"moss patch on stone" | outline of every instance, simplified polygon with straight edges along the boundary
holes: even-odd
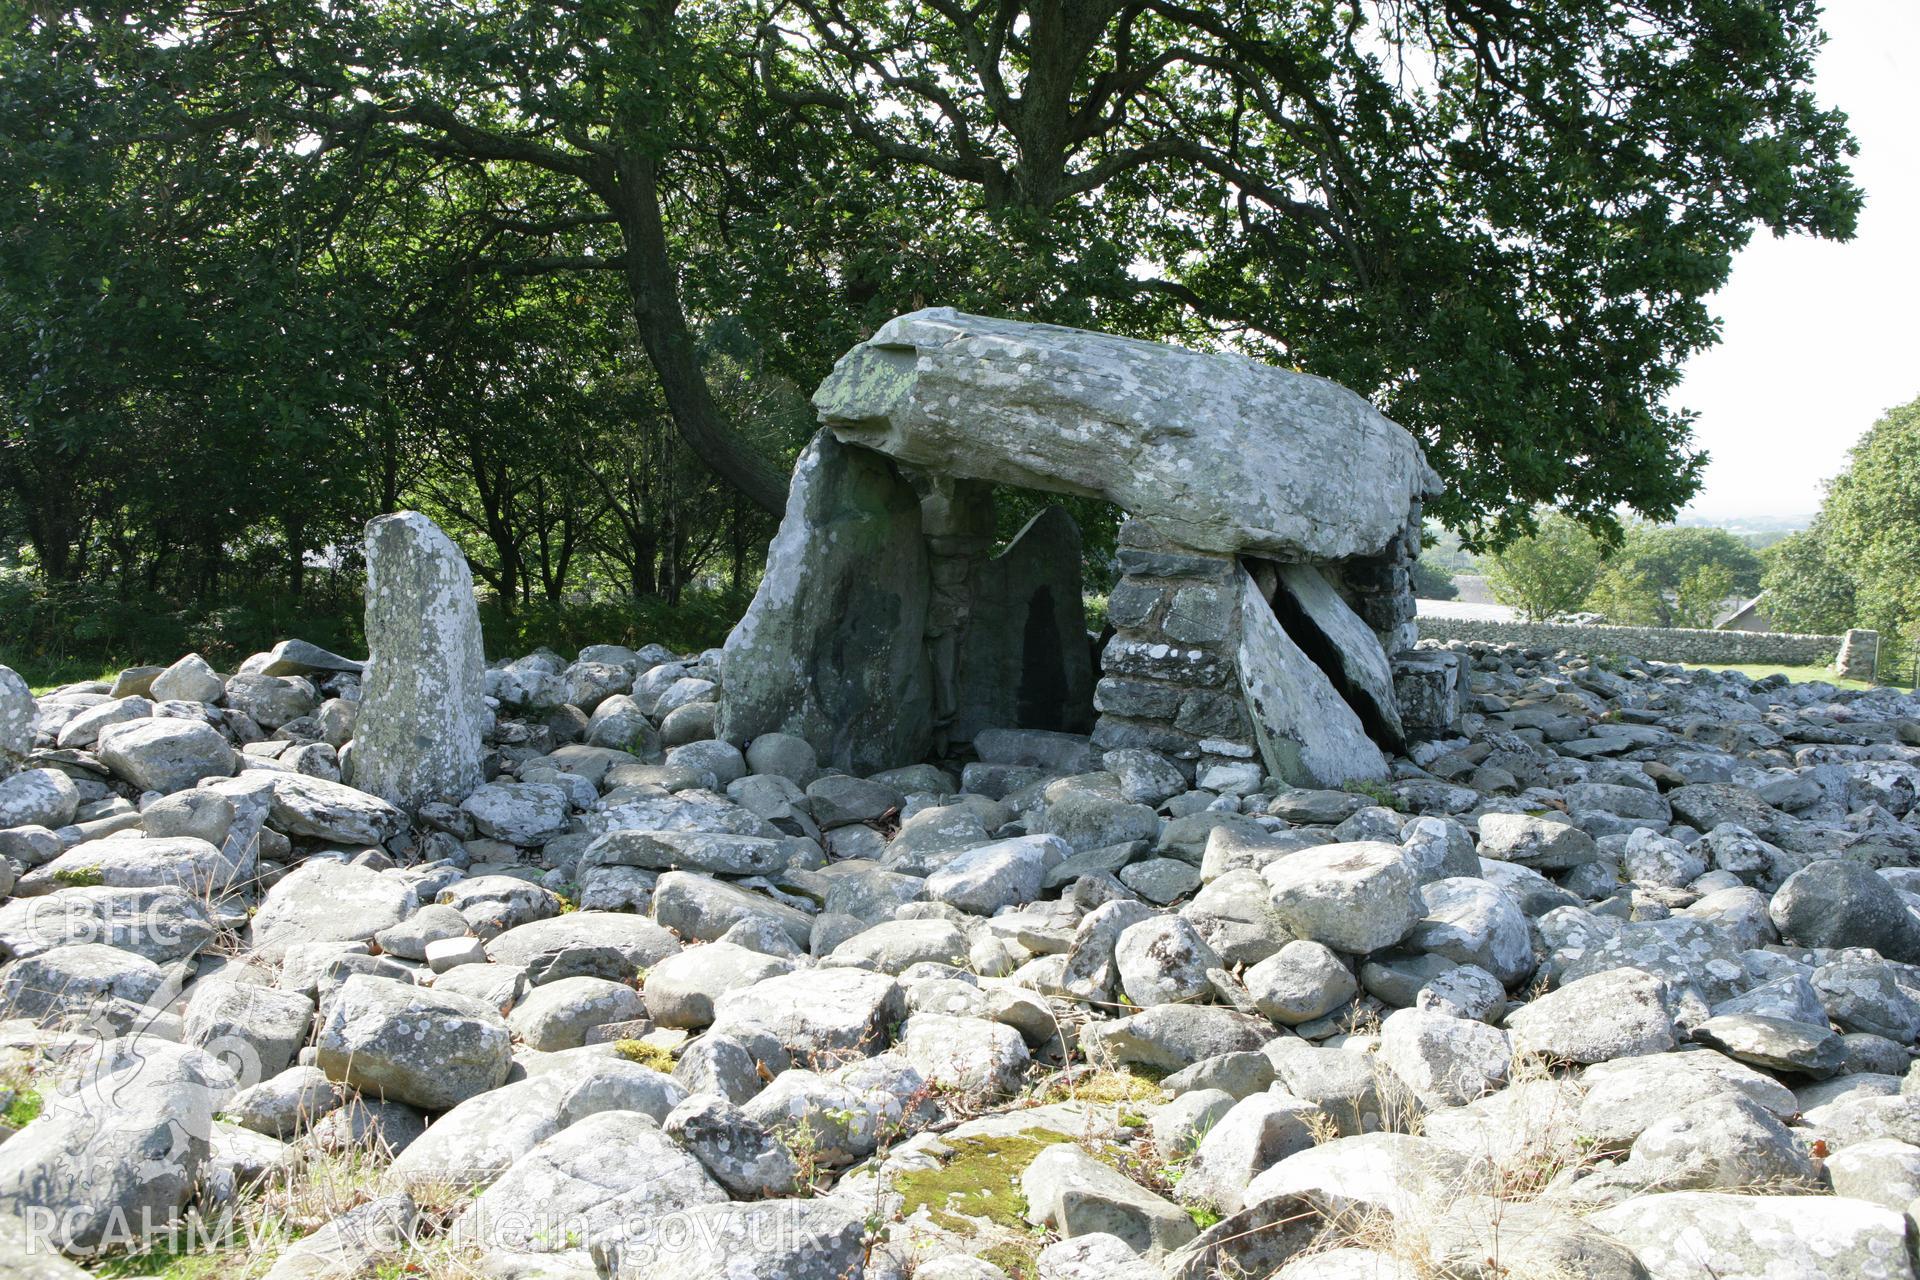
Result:
[[[43,1108],[43,1099],[37,1091],[30,1089],[21,1089],[14,1093],[11,1101],[0,1115],[0,1121],[16,1130],[24,1127],[39,1116]]]
[[[1070,1081],[1064,1077],[1054,1087],[1059,1102],[1163,1102],[1166,1092],[1152,1075],[1141,1068],[1131,1071],[1078,1071]]]
[[[1009,1242],[984,1250],[977,1255],[981,1260],[999,1268],[1015,1280],[1037,1280],[1039,1246]]]
[[[99,886],[104,882],[101,870],[95,866],[84,868],[70,868],[54,871],[51,878],[57,883],[67,887],[88,887]]]
[[[672,1053],[667,1049],[636,1039],[623,1039],[615,1042],[615,1052],[621,1058],[666,1074],[672,1074],[675,1065]]]
[[[902,1198],[901,1215],[910,1216],[923,1207],[936,1226],[963,1235],[973,1235],[978,1225],[969,1219],[984,1219],[1002,1227],[1023,1232],[1031,1229],[1024,1216],[1026,1204],[1018,1182],[1022,1173],[1045,1148],[1073,1140],[1068,1135],[1040,1128],[1033,1128],[1005,1137],[971,1137],[954,1140],[939,1167],[900,1174],[894,1180],[894,1189]]]
[[[1164,1090],[1145,1073],[1131,1070],[1081,1070],[1068,1077],[1062,1076],[1049,1087],[1046,1097],[1048,1102],[1071,1101],[1102,1103],[1153,1102],[1164,1100]]]

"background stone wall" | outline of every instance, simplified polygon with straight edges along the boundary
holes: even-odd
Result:
[[[1785,666],[1823,666],[1832,664],[1841,647],[1842,636],[1823,635],[1494,621],[1422,617],[1417,625],[1421,638],[1519,644],[1530,647],[1630,656],[1656,661],[1739,664],[1777,664]]]

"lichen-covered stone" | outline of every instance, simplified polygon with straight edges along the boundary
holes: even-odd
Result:
[[[741,745],[772,731],[809,741],[821,762],[858,774],[920,762],[931,743],[931,677],[925,645],[929,583],[918,499],[886,458],[820,433],[795,465],[785,516],[768,550],[766,571],[753,602],[724,645],[726,682],[716,729],[721,737]]]
[[[1241,636],[1238,651],[1239,676],[1264,764],[1273,776],[1302,787],[1339,786],[1349,782],[1385,779],[1388,775],[1387,759],[1368,735],[1359,715],[1347,704],[1322,670],[1287,633],[1252,577],[1242,572]]]
[[[1438,486],[1414,438],[1352,392],[1322,379],[1232,356],[1207,355],[1159,344],[1053,326],[988,319],[936,307],[897,317],[843,357],[814,397],[822,420],[839,436],[937,473],[1106,498],[1192,548],[1324,560],[1380,553],[1402,532],[1410,503]]]
[[[365,532],[367,571],[365,628],[370,652],[355,727],[351,780],[355,786],[410,811],[432,801],[457,803],[482,782],[482,741],[487,722],[481,635],[470,570],[459,550],[431,520],[416,512],[400,512],[370,521]]]

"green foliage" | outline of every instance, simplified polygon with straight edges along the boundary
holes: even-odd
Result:
[[[1404,801],[1394,793],[1390,787],[1380,782],[1361,780],[1347,782],[1342,788],[1349,793],[1368,798],[1377,806],[1404,812],[1405,806]]]
[[[1520,609],[1528,620],[1540,620],[1578,608],[1591,591],[1601,571],[1603,546],[1589,531],[1565,515],[1553,514],[1538,522],[1538,531],[1515,540],[1490,556],[1488,579],[1497,600]]]
[[[43,1099],[39,1091],[29,1088],[13,1089],[11,1100],[0,1115],[0,1121],[17,1131],[36,1119],[43,1109]]]
[[[1817,520],[1811,528],[1791,535],[1768,551],[1763,579],[1765,613],[1776,630],[1814,634],[1838,634],[1852,626],[1857,615],[1854,578],[1848,567],[1839,560],[1827,524]]]
[[[1748,543],[1723,529],[1639,523],[1628,527],[1584,605],[1617,625],[1710,628],[1731,599],[1749,597],[1759,592],[1764,562]]]
[[[1453,582],[1451,573],[1436,566],[1424,554],[1413,564],[1412,577],[1414,593],[1419,599],[1448,600],[1457,598],[1459,591]]]
[[[110,676],[126,666],[171,662],[186,652],[197,651],[218,669],[229,670],[243,658],[289,636],[298,636],[341,653],[364,651],[360,630],[359,579],[328,584],[297,602],[271,585],[185,600],[164,594],[87,581],[62,583],[24,572],[0,570],[0,660],[26,675],[33,686]]]
[[[1762,559],[1742,540],[1721,529],[1640,524],[1628,527],[1618,547],[1612,550],[1583,607],[1602,615],[1613,625],[1711,628],[1730,600],[1751,595],[1759,590]]]
[[[1658,589],[1645,571],[1616,563],[1607,565],[1600,573],[1583,603],[1584,607],[1603,616],[1608,624],[1620,626],[1650,627],[1662,625],[1665,611],[1664,602]]]
[[[671,1074],[674,1068],[674,1060],[671,1052],[665,1048],[636,1039],[625,1039],[615,1042],[615,1052],[621,1058],[666,1074]]]
[[[1764,607],[1777,629],[1833,634],[1855,627],[1877,630],[1881,637],[1880,667],[1884,678],[1911,673],[1920,654],[1920,398],[1883,414],[1850,451],[1848,469],[1830,482],[1823,506],[1811,527],[1782,541],[1766,553]]]
[[[1720,528],[1639,523],[1628,528],[1613,561],[1645,573],[1662,592],[1677,591],[1687,578],[1709,567],[1723,572],[1729,595],[1750,596],[1758,592],[1764,563],[1748,542]]]
[[[170,658],[188,647],[110,615],[167,603],[168,626],[244,650],[255,621],[210,617],[236,602],[322,644],[357,624],[328,583],[351,581],[364,520],[409,505],[443,522],[499,603],[494,636],[544,640],[570,604],[744,594],[784,493],[787,460],[814,427],[805,397],[840,353],[888,317],[929,303],[1235,350],[1351,385],[1422,437],[1447,486],[1433,513],[1478,545],[1530,530],[1543,503],[1603,526],[1620,506],[1667,519],[1699,484],[1685,413],[1666,404],[1686,358],[1717,338],[1707,301],[1754,230],[1847,237],[1859,210],[1844,119],[1810,94],[1819,13],[1809,1],[1634,6],[1583,0],[1546,5],[1338,4],[975,6],[827,0],[794,6],[504,1],[111,5],[75,0],[0,11],[0,549],[25,544],[35,577],[113,596],[101,636],[43,624],[31,652],[50,664],[95,651]],[[1074,498],[1086,535],[1089,589],[1106,586],[1113,512]],[[682,636],[712,638],[716,616],[697,604]]]
[[[1850,451],[1848,468],[1832,481],[1818,521],[1831,541],[1834,562],[1844,567],[1853,584],[1855,626],[1878,630],[1883,638],[1882,667],[1888,669],[1920,652],[1920,397],[1883,415]]]
[[[1096,1070],[1087,1068],[1062,1076],[1045,1092],[1043,1100],[1049,1103],[1071,1101],[1103,1103],[1158,1102],[1164,1098],[1165,1091],[1155,1082],[1126,1070]]]
[[[1776,628],[1832,634],[1852,627],[1880,630],[1880,669],[1886,678],[1911,673],[1920,651],[1920,398],[1882,415],[1848,454],[1847,469],[1832,480],[1812,527],[1785,540],[1766,555],[1766,609]]]
[[[1685,628],[1711,628],[1729,599],[1735,596],[1738,586],[1733,571],[1722,564],[1705,564],[1691,571],[1680,582],[1676,590],[1672,610],[1673,625]]]

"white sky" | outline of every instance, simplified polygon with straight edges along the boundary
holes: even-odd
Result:
[[[1763,232],[1736,258],[1730,280],[1712,304],[1724,323],[1722,343],[1692,360],[1674,399],[1699,413],[1693,443],[1713,456],[1702,489],[1687,513],[1710,518],[1793,515],[1818,510],[1822,481],[1844,469],[1846,451],[1883,411],[1920,396],[1920,110],[1920,0],[1830,0],[1824,24],[1830,38],[1817,63],[1816,90],[1821,102],[1847,110],[1860,148],[1852,166],[1867,199],[1855,240],[1839,244],[1802,237],[1781,240]]]

